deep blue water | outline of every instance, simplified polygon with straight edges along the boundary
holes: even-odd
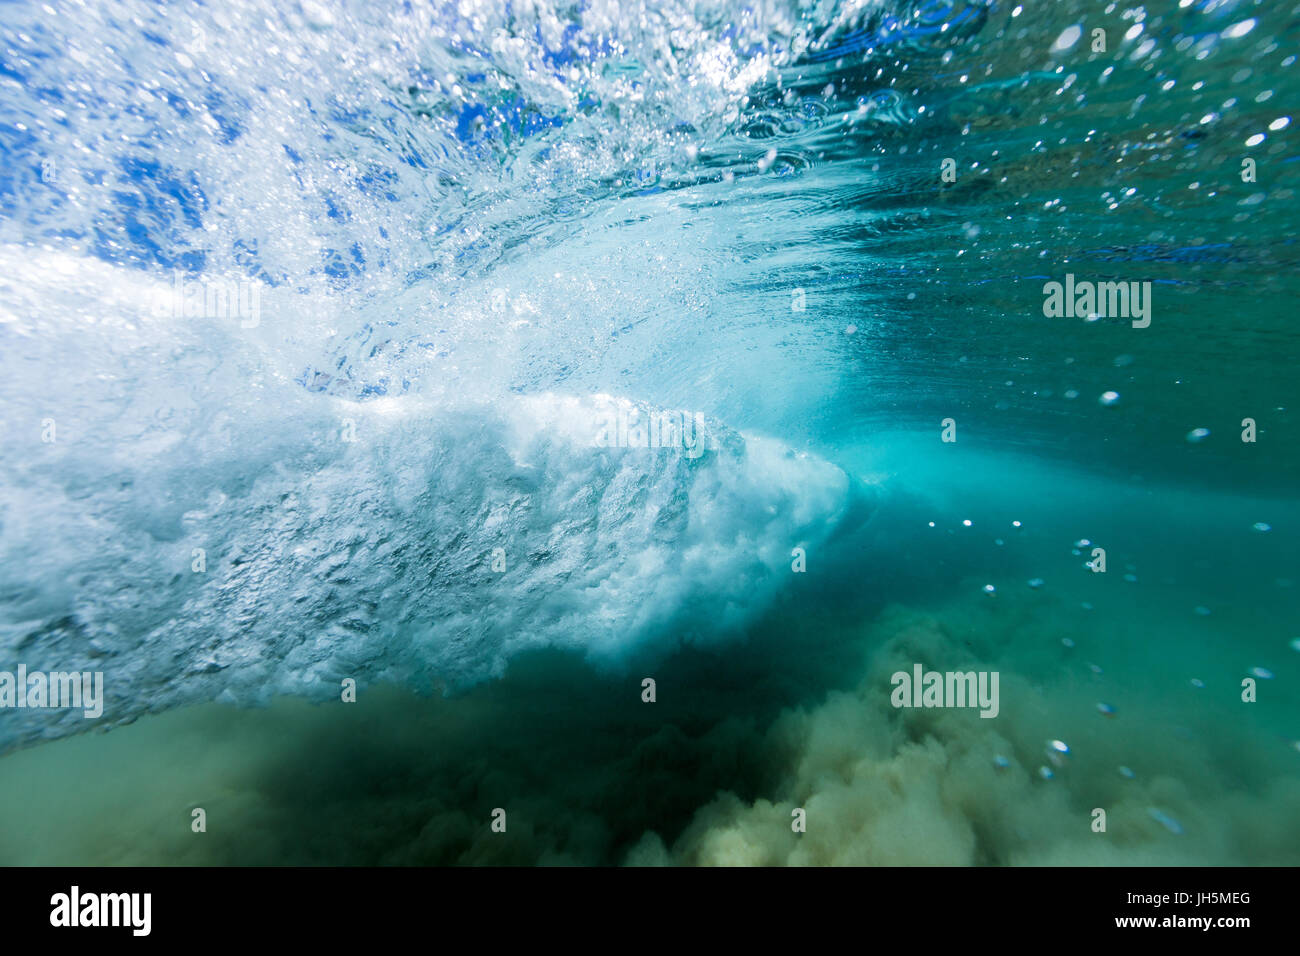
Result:
[[[4,4],[0,16],[0,671],[102,672],[104,713],[0,706],[0,861],[28,863],[1295,863],[1300,842],[1300,670],[1296,286],[1295,17],[1260,2],[604,3]],[[890,677],[913,667],[1000,674],[1000,713],[893,706]],[[196,840],[188,821],[199,806],[224,823]],[[1052,284],[1090,292],[1053,313]],[[494,808],[511,813],[506,835],[488,828]]]

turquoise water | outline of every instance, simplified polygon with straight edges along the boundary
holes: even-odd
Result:
[[[9,863],[1074,864],[1293,864],[1300,860],[1300,647],[1294,296],[1296,156],[1290,143],[1297,29],[1283,9],[1255,3],[588,4],[522,7],[486,0],[456,4],[7,5],[0,17],[0,408],[0,671],[102,672],[104,713],[0,706],[0,861]],[[895,707],[892,676],[914,670],[997,673],[998,709]],[[1054,313],[1049,284],[1119,289]]]

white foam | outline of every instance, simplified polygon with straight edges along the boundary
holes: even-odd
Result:
[[[127,721],[150,709],[216,698],[252,704],[282,693],[337,698],[342,678],[397,680],[427,690],[436,678],[453,685],[491,677],[521,650],[542,646],[575,647],[612,664],[657,638],[719,640],[734,634],[790,582],[792,548],[815,549],[859,513],[862,491],[836,466],[709,419],[703,454],[680,447],[600,447],[599,430],[612,413],[650,415],[658,411],[623,398],[548,393],[459,402],[407,396],[358,402],[309,391],[291,378],[268,330],[149,316],[150,288],[122,291],[136,276],[88,261],[68,274],[36,267],[23,287],[45,301],[33,314],[18,308],[14,288],[0,289],[14,371],[0,386],[7,454],[0,466],[0,652],[8,661],[46,670],[103,670],[107,699],[104,722]],[[86,721],[52,712],[10,711],[0,714],[0,745],[84,729]],[[56,422],[56,441],[40,441],[45,419]],[[195,549],[206,551],[206,570],[192,571]],[[506,571],[492,570],[495,548],[504,549]]]

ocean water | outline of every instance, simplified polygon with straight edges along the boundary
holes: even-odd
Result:
[[[1292,145],[1300,7],[1268,2],[676,2],[232,2],[213,5],[49,1],[0,7],[0,863],[17,864],[1131,865],[1300,863],[1300,433],[1296,425],[1297,159]],[[996,674],[997,706],[900,706],[897,677],[917,672]],[[100,674],[102,714],[29,702],[22,674]]]

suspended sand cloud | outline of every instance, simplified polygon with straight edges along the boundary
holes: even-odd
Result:
[[[816,631],[833,623],[824,618],[802,633],[786,618],[739,657],[734,651],[695,653],[657,667],[660,701],[643,705],[637,679],[592,670],[579,655],[547,652],[519,657],[505,676],[459,695],[420,700],[399,689],[370,688],[356,705],[310,705],[282,699],[261,712],[209,705],[152,716],[103,736],[78,736],[12,754],[0,801],[6,812],[41,796],[23,831],[7,831],[0,847],[6,861],[243,863],[292,862],[795,865],[827,864],[1294,865],[1300,786],[1289,766],[1295,755],[1265,726],[1242,728],[1239,701],[1190,696],[1195,690],[1144,693],[1141,675],[1104,678],[1105,691],[1125,701],[1123,716],[1109,721],[1093,708],[1098,678],[1057,649],[1037,647],[1032,614],[999,615],[982,598],[932,612],[893,606],[855,636],[817,648]],[[957,669],[998,667],[1004,708],[993,721],[967,709],[896,709],[889,704],[889,674],[915,661]],[[789,656],[792,632],[812,659],[825,652],[827,668],[857,659],[862,665],[828,694],[824,670]],[[188,813],[201,805],[210,825],[202,840],[191,839]],[[508,832],[495,835],[487,824],[495,807],[508,814]],[[1052,764],[1053,740],[1068,741],[1069,759]],[[1107,833],[1090,829],[1096,807],[1107,811]],[[806,833],[790,828],[795,807],[806,811]],[[784,658],[789,682],[772,675]]]
[[[1282,20],[1221,4],[1155,5],[1097,35],[1087,4],[647,3],[228,3],[181,12],[140,2],[74,10],[54,0],[6,9],[0,193],[0,645],[7,669],[104,674],[105,725],[47,709],[0,712],[0,859],[23,862],[758,863],[1295,862],[1294,547],[1296,477],[1290,276],[1296,274],[1287,87],[1296,62]],[[999,713],[890,706],[890,675],[915,668],[999,673]],[[1043,314],[1042,283],[1070,275],[1141,290],[1145,324]],[[1256,703],[1240,700],[1241,679],[1261,682]],[[508,833],[488,828],[495,807],[509,811]],[[639,698],[646,674],[659,682],[655,705]],[[211,823],[200,839],[188,826],[198,807]]]

